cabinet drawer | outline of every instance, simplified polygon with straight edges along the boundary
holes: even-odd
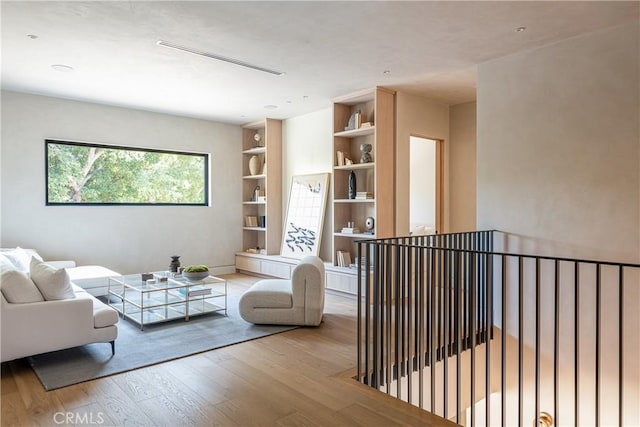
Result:
[[[240,256],[236,256],[236,269],[242,270],[259,273],[261,272],[261,266],[260,260],[247,257]]]
[[[290,270],[290,265],[276,262],[264,261],[264,259],[261,263],[261,269],[260,273],[265,275],[272,276],[285,279],[291,279]]]
[[[357,275],[350,275],[327,271],[325,274],[325,284],[326,288],[339,291],[353,294],[357,294]]]

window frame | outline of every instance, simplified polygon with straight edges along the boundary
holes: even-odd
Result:
[[[57,139],[44,139],[45,147],[44,153],[45,161],[45,206],[179,206],[210,207],[210,154],[208,153],[161,149],[108,144],[72,141]],[[116,202],[53,202],[49,200],[49,144],[99,148],[129,151],[149,152],[164,154],[172,154],[193,156],[202,158],[204,162],[204,201],[201,203],[170,203],[166,202],[156,203]]]

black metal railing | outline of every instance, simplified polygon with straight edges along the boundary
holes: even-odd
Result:
[[[635,333],[635,347],[638,332],[629,326],[635,317],[625,318],[625,312],[638,312],[638,289],[640,282],[640,265],[510,253],[506,251],[507,235],[496,230],[358,241],[358,377],[361,382],[454,421],[468,425],[523,425],[541,421],[541,414],[549,413],[556,425],[615,424],[634,422],[638,416],[634,409],[625,411],[625,395],[638,396],[637,378],[625,377],[625,366],[630,362],[637,373],[637,348],[625,349],[626,337]]]

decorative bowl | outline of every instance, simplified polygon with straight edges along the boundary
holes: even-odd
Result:
[[[209,271],[195,272],[190,272],[182,271],[182,276],[186,279],[190,281],[196,281],[201,280],[209,276]]]

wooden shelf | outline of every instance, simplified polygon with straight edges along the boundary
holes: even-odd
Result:
[[[334,165],[338,158],[338,152],[342,152],[345,158],[358,159],[362,156],[360,148],[362,144],[370,144],[373,162],[347,165],[333,166],[332,182],[333,200],[332,206],[333,210],[332,251],[335,276],[333,281],[336,290],[354,292],[357,288],[357,283],[343,283],[346,272],[356,270],[337,267],[337,251],[349,251],[353,260],[357,249],[356,241],[374,239],[378,237],[389,237],[394,235],[395,221],[395,191],[394,184],[395,162],[395,92],[385,88],[377,87],[333,99],[333,147]],[[352,171],[356,176],[356,192],[368,192],[376,197],[373,199],[350,199],[344,198],[349,192],[347,175]],[[350,130],[343,130],[356,112],[360,112],[361,122],[373,122],[375,117],[375,124],[369,127]],[[373,218],[375,227],[372,234],[360,233],[341,233],[342,229],[348,224],[361,230],[366,230],[365,225],[367,218]],[[334,288],[328,283],[327,287]]]
[[[351,165],[338,166],[334,166],[334,170],[352,170],[367,169],[371,169],[375,168],[375,164],[374,162],[371,162],[367,163],[355,163]]]
[[[359,233],[343,233],[337,232],[333,234],[336,237],[356,238],[361,239],[375,239],[375,235],[373,234]]]
[[[266,147],[256,147],[252,148],[242,151],[243,154],[249,155],[262,154],[266,153]]]
[[[335,198],[334,203],[375,203],[375,199],[336,199]]]
[[[243,219],[248,216],[267,219],[265,227],[242,227],[242,248],[263,248],[266,254],[274,254],[279,253],[282,236],[282,121],[267,118],[243,125],[241,150],[242,156],[242,189],[241,198]],[[262,173],[255,175],[250,174],[250,164],[254,156],[260,159]],[[265,199],[255,199],[255,190],[259,190],[259,196]],[[243,221],[242,225],[248,224]],[[254,137],[259,134],[259,138]]]
[[[369,126],[371,127],[342,131],[334,133],[334,137],[354,138],[360,136],[371,135],[375,133],[375,126]]]

